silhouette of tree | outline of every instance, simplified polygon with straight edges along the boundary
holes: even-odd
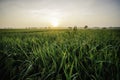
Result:
[[[77,30],[77,26],[74,26],[73,30],[76,31]]]
[[[101,28],[104,29],[108,29],[105,27]]]
[[[89,27],[86,25],[85,25],[84,29],[85,27],[85,29]]]
[[[72,27],[68,27],[68,29],[72,30]]]

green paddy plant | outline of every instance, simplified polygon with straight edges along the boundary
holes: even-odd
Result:
[[[0,30],[0,80],[52,80],[120,80],[120,30],[98,29],[100,30],[85,29],[69,30],[65,29],[61,30],[31,30],[27,30],[23,29],[25,30]]]

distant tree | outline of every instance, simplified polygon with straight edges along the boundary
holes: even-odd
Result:
[[[87,27],[89,26],[85,25],[84,29],[89,28]]]
[[[77,26],[74,26],[73,30],[76,31],[77,30]]]
[[[48,29],[51,29],[51,27],[48,27]]]
[[[47,29],[47,27],[44,27],[44,29]]]
[[[105,27],[101,28],[104,29],[108,29]]]

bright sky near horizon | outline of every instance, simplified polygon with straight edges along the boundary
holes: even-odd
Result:
[[[56,26],[60,26],[64,27],[73,26],[81,26],[79,27],[86,25],[93,27],[96,26],[111,26],[120,27],[120,0],[0,0],[0,28],[3,27],[3,28],[8,27],[30,27],[39,27]]]

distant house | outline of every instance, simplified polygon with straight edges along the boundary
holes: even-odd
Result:
[[[72,27],[68,27],[68,29],[72,30]]]
[[[30,27],[30,29],[37,29],[37,27]]]

